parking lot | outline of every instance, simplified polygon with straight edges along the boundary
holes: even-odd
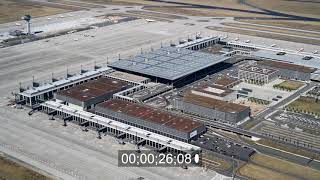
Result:
[[[306,128],[303,129],[296,126],[288,123],[270,122],[265,121],[261,123],[256,127],[255,126],[255,131],[260,133],[263,135],[276,140],[286,142],[300,147],[311,148],[309,149],[319,150],[320,148],[320,138],[319,134],[311,134],[310,131],[306,131]]]
[[[319,135],[318,129],[320,128],[320,120],[315,118],[314,117],[310,115],[294,113],[290,112],[282,111],[277,111],[277,112],[273,114],[270,118],[272,120],[276,122],[280,125],[282,124],[286,124],[291,128],[298,128],[302,130],[300,131],[304,131],[317,135]]]
[[[224,138],[216,136],[216,135],[207,134],[207,135],[202,136],[196,141],[192,143],[202,148],[211,150],[220,154],[222,154],[230,157],[234,157],[235,159],[239,159],[244,161],[248,161],[250,156],[256,152],[253,149],[249,147],[243,146],[234,142],[232,142]]]

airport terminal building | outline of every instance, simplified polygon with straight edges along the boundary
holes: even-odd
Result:
[[[82,109],[86,110],[93,109],[95,105],[99,103],[112,98],[113,94],[124,90],[131,87],[131,85],[124,81],[108,78],[104,77],[100,77],[100,78],[86,82],[80,85],[75,86],[68,89],[57,92],[54,94],[56,99],[66,103],[68,105],[73,107],[77,109]]]
[[[123,123],[143,129],[152,132],[175,139],[185,142],[189,142],[193,139],[197,139],[200,135],[206,132],[206,128],[203,124],[186,117],[179,116],[174,114],[159,110],[140,104],[133,103],[116,99],[114,99],[98,104],[95,109],[95,114],[115,120]]]
[[[131,73],[149,78],[156,82],[174,85],[183,83],[185,84],[191,80],[204,75],[211,71],[220,69],[214,66],[223,66],[225,60],[229,59],[229,56],[212,54],[176,47],[164,47],[159,49],[138,55],[132,58],[126,59],[122,59],[112,63],[108,65],[116,70]]]

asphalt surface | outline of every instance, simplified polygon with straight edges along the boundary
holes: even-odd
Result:
[[[0,123],[2,124],[0,132],[0,150],[16,158],[26,162],[59,178],[66,179],[134,179],[141,177],[148,179],[221,179],[225,177],[212,171],[204,171],[200,168],[190,168],[186,170],[179,168],[117,168],[117,149],[135,149],[131,145],[119,146],[112,137],[105,137],[101,140],[96,139],[96,132],[84,133],[76,126],[63,127],[61,122],[49,121],[47,115],[36,113],[30,117],[27,114],[28,110],[21,110],[6,106],[12,91],[16,91],[21,81],[24,87],[30,86],[33,75],[36,81],[50,81],[52,71],[56,78],[65,76],[68,68],[69,73],[75,73],[80,71],[80,66],[83,65],[84,69],[92,69],[95,61],[97,65],[107,64],[107,56],[109,61],[116,61],[120,52],[122,58],[140,53],[141,47],[144,51],[159,47],[161,43],[166,46],[172,41],[176,42],[181,38],[186,38],[200,32],[204,35],[218,35],[218,32],[206,29],[207,25],[217,25],[224,21],[208,17],[190,17],[186,20],[175,20],[171,22],[155,22],[149,23],[142,19],[90,30],[84,32],[71,34],[0,49]],[[276,43],[281,47],[286,47],[294,49],[303,46],[306,50],[311,52],[319,47],[315,46],[246,36],[240,36],[240,41],[250,39],[252,43],[272,44]],[[82,16],[92,16],[99,15],[99,10],[103,13],[112,12],[124,12],[126,8],[118,6],[110,6],[105,9],[98,9],[87,14],[83,11],[74,12],[69,18],[68,13],[64,14],[66,18],[54,21],[66,21],[70,18],[74,20]],[[33,26],[39,26],[49,23],[47,17],[33,19]],[[0,25],[0,32],[4,32],[14,26],[15,22]],[[234,39],[240,35],[234,34],[228,34],[229,39]],[[199,19],[207,19],[209,22],[198,22]],[[226,18],[225,21],[233,21],[232,18]],[[184,25],[192,22],[194,26]],[[87,33],[91,37],[86,37],[83,33]],[[225,32],[222,36],[227,36]],[[111,10],[116,8],[120,10]]]

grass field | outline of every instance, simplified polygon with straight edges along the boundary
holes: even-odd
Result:
[[[279,171],[285,174],[290,175],[294,177],[300,177],[297,179],[307,178],[305,179],[315,180],[319,179],[320,175],[320,171],[319,170],[311,169],[313,168],[303,166],[287,161],[273,157],[262,154],[257,153],[252,156],[251,157],[251,162],[273,170]]]
[[[207,28],[212,30],[226,32],[238,34],[242,34],[251,36],[255,36],[260,37],[274,39],[288,41],[300,43],[310,44],[315,45],[319,45],[320,43],[320,41],[311,39],[296,37],[291,37],[286,35],[282,35],[265,32],[257,32],[253,30],[242,30],[234,28],[224,27],[209,26]]]
[[[220,17],[243,17],[252,16],[252,13],[240,12],[236,11],[224,10],[217,9],[213,10],[209,9],[191,8],[187,8],[179,7],[181,8],[167,6],[164,6],[160,7],[146,7],[142,9],[153,11],[168,13],[180,14],[182,15],[197,16],[201,16]],[[260,14],[254,14],[255,17],[273,17],[271,16]]]
[[[310,1],[298,0],[250,0],[246,0],[246,2],[252,5],[258,6],[258,7],[279,12],[302,16],[319,18],[320,16],[320,10],[319,12],[320,5],[319,1],[315,1],[309,0]]]
[[[1,156],[0,157],[0,179],[3,180],[51,180],[51,178],[49,178],[33,171],[24,167]]]
[[[67,12],[82,9],[68,6],[56,5],[49,5],[41,3],[26,2],[18,0],[1,0],[0,3],[0,23],[4,23],[14,21],[20,20],[23,15],[29,14],[33,17],[38,17],[45,16]]]
[[[308,37],[313,37],[318,38],[320,35],[319,33],[309,33],[301,32],[293,30],[289,30],[277,28],[265,27],[260,26],[251,24],[232,23],[221,23],[224,25],[232,27],[236,27],[241,28],[250,29],[262,31],[272,32],[279,33],[283,33],[293,35],[303,36]]]
[[[301,82],[287,80],[279,84],[274,85],[274,88],[277,88],[291,91],[294,90],[296,90],[303,86],[304,84]]]
[[[220,165],[216,167],[217,169],[226,170],[230,169],[232,165],[231,162],[229,162],[212,154],[205,153],[203,154],[203,158],[204,158],[217,163]]]
[[[91,3],[76,1],[59,0],[58,0],[46,0],[49,2],[59,3],[64,4],[68,6],[76,6],[82,8],[87,8],[85,9],[92,8],[101,8],[105,7],[101,5],[96,5]]]
[[[304,30],[319,31],[320,31],[320,22],[311,22],[301,21],[297,21],[289,20],[291,21],[285,20],[239,20],[237,21],[244,22],[255,24],[268,25],[273,26],[284,27],[289,28],[300,29],[303,27]]]
[[[314,99],[316,98],[301,96],[300,98],[296,100],[291,103],[285,108],[290,109],[293,111],[295,111],[303,113],[311,114],[315,115],[319,117],[320,115],[320,100]]]
[[[304,150],[305,149],[298,148],[295,146],[291,146],[279,143],[277,143],[273,141],[265,139],[262,139],[256,142],[259,144],[260,144],[272,147],[278,149],[293,153],[299,155],[307,157],[317,159],[315,160],[320,160],[320,154],[319,154],[312,152]]]
[[[236,0],[188,0],[170,0],[170,2],[184,3],[193,4],[197,4],[213,6],[222,7],[232,8],[236,9],[249,10],[256,9],[242,4],[241,4]],[[158,2],[145,0],[81,0],[87,2],[91,2],[105,4],[111,4],[130,5],[143,5],[162,6],[175,6],[176,4],[162,2]]]
[[[299,179],[292,176],[291,176],[279,173],[263,167],[249,163],[239,169],[238,172],[240,175],[246,177],[250,179],[263,180],[297,180]]]

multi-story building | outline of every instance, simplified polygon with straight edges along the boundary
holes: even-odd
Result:
[[[290,63],[281,62],[277,61],[266,60],[262,60],[257,62],[258,65],[266,68],[270,68],[278,70],[278,74],[280,78],[289,79],[301,80],[305,81],[309,81],[311,77],[311,73],[315,72],[316,70],[317,69],[304,66],[303,66]]]
[[[266,84],[272,81],[278,77],[278,71],[274,69],[267,68],[263,68],[253,65],[245,65],[238,68],[238,75],[239,79],[250,82],[260,84]]]
[[[232,123],[236,123],[245,119],[249,117],[251,112],[250,107],[245,106],[233,103],[207,97],[194,94],[190,92],[184,94],[176,97],[173,101],[173,108],[180,110],[184,113],[192,114],[197,116],[204,117],[210,119],[215,120]]]

